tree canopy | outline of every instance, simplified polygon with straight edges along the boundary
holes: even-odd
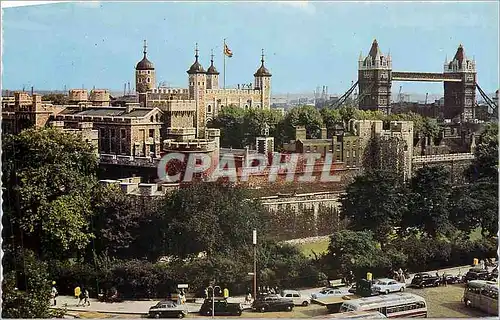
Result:
[[[60,255],[71,254],[86,247],[92,237],[89,227],[90,205],[90,192],[96,181],[97,158],[92,147],[79,136],[66,133],[56,129],[49,128],[40,130],[31,129],[22,131],[19,135],[6,135],[3,141],[3,184],[6,188],[3,206],[4,212],[4,223],[11,226],[14,232],[8,236],[19,239],[23,237],[25,246],[41,254],[52,255]]]

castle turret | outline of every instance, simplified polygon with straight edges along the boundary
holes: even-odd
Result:
[[[380,49],[377,40],[375,39],[372,44],[368,56],[363,59],[361,54],[358,63],[358,74],[359,96],[361,98],[359,102],[359,108],[363,110],[379,110],[387,114],[391,114],[391,93],[392,63],[390,55],[385,56]]]
[[[219,73],[216,68],[215,68],[213,59],[214,55],[213,56],[213,51],[212,49],[211,56],[211,64],[206,73],[207,75],[207,89],[218,89],[219,85]]]
[[[194,126],[195,126],[197,134],[197,138],[204,138],[204,131],[206,118],[205,105],[205,96],[207,76],[206,72],[198,60],[199,56],[198,44],[196,44],[195,51],[195,61],[187,72],[189,80],[189,98],[195,100],[196,106],[196,117]]]
[[[255,89],[257,89],[261,91],[262,108],[266,109],[270,109],[271,83],[271,74],[264,64],[264,50],[262,49],[261,61],[261,65],[254,75],[255,81],[254,85]]]
[[[147,44],[145,39],[144,42],[143,59],[137,63],[136,68],[136,91],[139,93],[144,93],[152,88],[156,87],[156,80],[155,69],[153,63],[147,59]]]
[[[455,54],[454,58],[450,61],[445,61],[444,68],[444,74],[458,74],[461,78],[461,82],[444,81],[444,107],[443,114],[445,119],[453,119],[463,121],[468,121],[475,118],[474,113],[475,97],[477,78],[476,65],[475,61],[467,58],[462,44],[460,44]]]

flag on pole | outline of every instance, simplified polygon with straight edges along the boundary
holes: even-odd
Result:
[[[232,57],[233,55],[232,51],[231,51],[227,45],[227,44],[224,43],[224,54],[228,57]]]

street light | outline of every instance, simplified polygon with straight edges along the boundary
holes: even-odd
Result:
[[[220,292],[221,291],[221,287],[219,286],[215,286],[209,285],[211,286],[208,286],[207,290],[212,289],[212,318],[214,318],[215,302],[215,289],[218,288]]]
[[[254,269],[253,273],[254,279],[254,300],[258,299],[257,298],[257,282],[256,273],[257,275],[256,266],[256,254],[257,236],[257,232],[254,228],[253,233],[253,238],[254,256]]]

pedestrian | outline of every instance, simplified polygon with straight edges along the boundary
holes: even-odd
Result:
[[[224,287],[223,294],[224,294],[224,298],[227,299],[229,296],[229,291],[227,287],[225,289]]]
[[[485,269],[485,264],[484,260],[480,260],[480,265],[481,269]]]
[[[74,290],[74,294],[76,299],[80,299],[79,298],[81,292],[81,289],[79,285],[77,285]]]
[[[80,292],[79,297],[79,301],[77,305],[78,308],[82,303],[82,305],[84,304],[85,294],[84,295],[85,290],[83,287],[82,290]]]
[[[447,287],[447,283],[446,276],[443,272],[442,281],[443,286]]]
[[[177,304],[180,305],[181,305],[183,300],[182,298],[182,294],[183,294],[182,290],[178,293]]]
[[[84,295],[84,306],[86,303],[89,307],[90,306],[90,302],[89,297],[90,299],[89,295],[89,291],[86,289],[85,288]]]
[[[53,306],[56,306],[56,299],[58,295],[58,292],[55,286],[56,282],[54,280],[52,283],[51,294],[51,296],[53,300]]]

